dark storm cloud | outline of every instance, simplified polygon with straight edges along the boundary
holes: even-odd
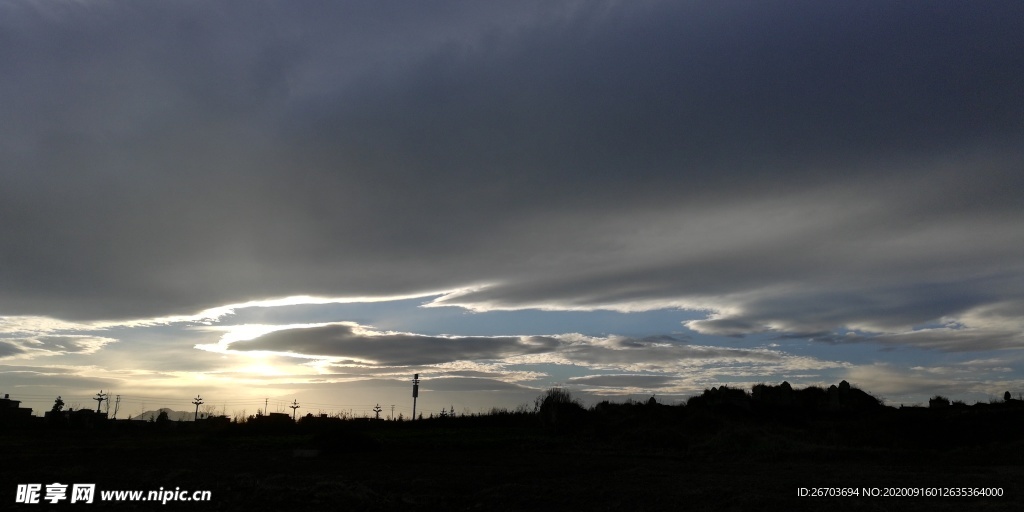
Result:
[[[436,337],[402,333],[386,334],[368,333],[351,325],[334,324],[322,326],[275,331],[250,341],[235,342],[229,345],[230,350],[287,352],[302,355],[349,359],[353,362],[370,363],[382,365],[427,365],[466,360],[502,359],[513,356],[546,353],[554,350],[561,344],[553,338],[539,337]]]
[[[142,6],[100,2],[25,2],[0,5],[0,95],[7,122],[0,129],[0,314],[36,314],[68,319],[122,318],[194,312],[205,307],[284,295],[377,296],[478,287],[438,302],[481,309],[531,307],[640,309],[669,306],[709,310],[714,316],[688,325],[698,332],[739,336],[754,332],[827,332],[843,326],[891,333],[1022,296],[1024,121],[1024,7],[1018,2],[932,2],[926,8],[889,2],[807,3],[542,2],[426,4],[163,2]],[[514,349],[519,341],[468,338],[458,343],[436,341],[439,361],[463,352],[492,356],[491,343]],[[357,353],[364,344],[343,337],[339,342]],[[325,349],[309,340],[298,340],[300,349]],[[386,359],[408,360],[397,350]]]

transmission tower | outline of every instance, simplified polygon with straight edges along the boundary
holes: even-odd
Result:
[[[297,399],[293,400],[293,404],[289,407],[293,409],[293,423],[296,419],[296,412],[299,407],[299,403],[298,405],[297,400]]]
[[[194,421],[197,421],[198,417],[198,411],[199,405],[203,404],[204,403],[201,398],[197,393],[197,397],[191,402],[196,406],[195,412]]]
[[[379,420],[379,415],[382,410],[378,402],[373,409],[375,413],[375,420]]]
[[[107,400],[107,395],[101,390],[93,400],[96,400],[98,403],[96,412],[99,413],[101,412],[101,406],[103,402],[103,401]]]

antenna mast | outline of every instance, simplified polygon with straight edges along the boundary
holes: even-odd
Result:
[[[412,419],[415,420],[416,418],[416,404],[418,396],[418,390],[420,381],[418,372],[417,374],[414,374],[413,383],[413,390],[412,394],[413,400],[413,412]]]

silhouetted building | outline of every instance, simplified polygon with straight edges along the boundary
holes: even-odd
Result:
[[[108,423],[108,415],[89,409],[82,409],[76,410],[71,409],[58,411],[52,410],[45,413],[45,422],[54,426],[65,426],[73,428],[92,428],[104,426]]]
[[[274,424],[289,424],[294,423],[290,415],[283,413],[270,413],[266,415],[258,417],[258,421],[263,421]]]
[[[268,414],[260,414],[249,417],[246,424],[248,428],[264,431],[286,431],[294,427],[295,423],[289,414],[281,413],[270,413]]]
[[[26,424],[30,422],[32,418],[32,408],[20,408],[21,401],[10,399],[10,394],[5,394],[0,401],[0,424],[11,425],[17,425]]]

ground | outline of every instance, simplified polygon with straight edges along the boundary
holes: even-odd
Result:
[[[501,418],[460,418],[419,422],[340,422],[313,429],[255,429],[242,424],[200,429],[191,424],[75,429],[5,431],[5,456],[0,475],[7,504],[13,503],[18,483],[95,483],[98,490],[210,490],[210,502],[140,502],[16,505],[17,510],[77,509],[114,510],[667,510],[1019,510],[1024,501],[1024,444],[1003,437],[937,445],[929,439],[910,443],[888,419],[860,425],[844,419],[842,429],[823,421],[751,421],[712,414],[690,415],[679,420],[591,422],[564,426],[542,424],[534,414]],[[800,497],[800,487],[811,493],[821,487],[887,491],[909,488],[1001,488],[1002,497]]]

